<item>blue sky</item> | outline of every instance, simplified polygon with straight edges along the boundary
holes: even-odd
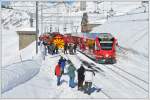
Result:
[[[74,0],[66,0],[67,3],[70,4],[74,3],[76,1]]]
[[[76,1],[77,0],[61,0],[64,1],[69,4],[70,4],[70,5]],[[51,2],[56,2],[58,0],[48,0]]]

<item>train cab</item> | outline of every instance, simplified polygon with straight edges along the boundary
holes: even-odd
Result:
[[[109,33],[101,33],[97,36],[96,37],[95,44],[95,48],[94,52],[95,56],[97,62],[102,63],[115,63],[116,61],[116,50],[115,52],[116,39]]]

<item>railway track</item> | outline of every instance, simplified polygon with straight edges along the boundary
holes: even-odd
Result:
[[[133,84],[140,88],[146,92],[148,92],[148,90],[144,88],[143,87],[132,80],[118,72],[119,71],[116,71],[113,69],[105,65],[102,66],[104,66],[115,73],[128,81]]]
[[[137,76],[126,71],[116,65],[110,65],[124,72],[137,79],[145,83],[146,84],[150,84],[148,82],[138,77]]]
[[[120,68],[117,65],[104,65],[104,64],[101,65],[105,66],[108,69],[114,72],[116,74],[125,79],[131,83],[135,85],[144,91],[147,92],[149,91],[140,85],[132,80],[133,78],[139,81],[139,82],[143,82],[146,85],[148,86],[148,82],[145,81],[146,81],[124,70],[122,68]],[[129,77],[127,77],[125,75],[123,75],[117,71],[115,71],[118,70],[124,72],[128,76],[132,77],[132,79],[129,78]],[[96,63],[94,59],[88,56],[82,52],[78,51]],[[112,68],[115,68],[115,69]],[[116,69],[116,70],[115,70]]]

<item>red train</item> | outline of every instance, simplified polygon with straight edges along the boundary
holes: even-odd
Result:
[[[79,35],[75,35],[69,34],[62,35],[59,33],[54,32],[51,34],[45,34],[40,36],[39,39],[42,40],[47,41],[49,45],[52,42],[56,44],[59,48],[63,48],[65,43],[65,42],[69,44],[70,43],[77,44],[80,51],[82,51],[82,53],[84,53],[88,56],[95,60],[99,63],[112,63],[110,64],[116,63],[116,45],[118,45],[117,42],[116,38],[114,37],[109,33],[83,33]]]
[[[109,33],[85,33],[80,36],[73,35],[69,34],[64,35],[64,41],[68,43],[74,43],[78,44],[79,48],[79,50],[80,50],[88,56],[95,60],[97,61],[95,62],[102,63],[109,63],[111,64],[116,63],[116,48],[115,50],[117,43],[117,41],[115,37],[114,37]]]

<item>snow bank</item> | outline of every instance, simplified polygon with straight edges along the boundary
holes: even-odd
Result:
[[[15,55],[15,59],[13,63],[9,65],[6,65],[2,67],[2,90],[1,92],[3,93],[21,84],[25,82],[33,77],[39,72],[42,61],[40,52],[37,56],[35,52],[35,51],[34,47],[35,49],[35,42],[34,42],[32,43],[27,47],[20,51],[15,51],[17,52],[13,53],[18,55]],[[16,60],[16,59],[20,59],[20,61]],[[20,53],[20,58],[19,56]]]
[[[27,60],[19,63],[13,64],[9,66],[2,68],[2,90],[1,92],[3,93],[11,89],[12,89],[18,85],[23,83],[35,76],[38,72],[39,72],[40,68],[41,65],[36,62],[33,60]]]
[[[4,66],[12,63],[16,61],[21,61],[15,57],[19,55],[17,53],[19,50],[19,37],[15,31],[15,28],[14,30],[12,26],[11,30],[8,30],[2,29],[2,66]]]
[[[36,42],[35,41],[28,46],[20,51],[19,50],[22,60],[26,60],[31,59],[35,56],[36,56],[36,47],[35,49],[36,45]]]

